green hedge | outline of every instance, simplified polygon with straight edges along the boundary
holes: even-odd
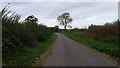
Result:
[[[16,56],[20,54],[23,55],[22,53],[27,53],[28,51],[27,52],[26,47],[31,48],[29,47],[33,48],[36,47],[37,43],[39,42],[43,42],[48,40],[53,35],[53,31],[48,27],[47,26],[42,24],[38,24],[38,19],[34,16],[33,15],[29,16],[23,21],[22,22],[20,21],[21,17],[21,15],[13,13],[10,12],[12,11],[8,11],[8,7],[9,3],[8,5],[4,7],[2,11],[0,12],[2,16],[1,18],[2,20],[2,48],[3,64],[4,62],[6,63],[10,61],[5,59],[8,59],[6,58],[14,59],[14,55],[13,57],[14,53]],[[22,59],[25,57],[21,58]],[[39,46],[41,46],[40,44]]]

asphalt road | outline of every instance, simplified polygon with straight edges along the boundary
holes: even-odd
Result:
[[[57,33],[59,34],[57,34],[58,36],[55,42],[52,50],[51,53],[46,60],[46,62],[42,65],[45,66],[117,66],[117,63],[112,61],[113,60],[109,60],[109,59],[98,54],[91,49],[71,39],[70,39],[64,35],[62,34]]]

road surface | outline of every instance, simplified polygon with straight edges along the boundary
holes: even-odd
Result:
[[[107,59],[109,58],[106,58],[96,53],[91,49],[71,39],[70,39],[64,35],[62,34],[57,33],[59,34],[57,34],[58,36],[55,42],[52,50],[51,53],[46,60],[46,62],[42,65],[45,66],[117,66],[117,63],[114,62],[110,60]]]

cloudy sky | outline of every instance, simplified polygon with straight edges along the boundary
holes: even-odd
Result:
[[[39,19],[39,23],[42,23],[48,26],[54,26],[58,24],[57,17],[58,16],[65,12],[71,13],[70,14],[73,19],[73,20],[72,24],[71,24],[73,28],[86,28],[91,24],[102,25],[106,22],[111,22],[117,19],[118,17],[118,2],[11,2],[9,10],[12,10],[10,11],[15,12],[21,15],[22,15],[21,20],[21,21],[25,19],[27,16],[32,15],[33,15]],[[2,8],[9,2],[2,2],[0,5],[0,10],[2,10]],[[63,28],[61,25],[60,28]]]

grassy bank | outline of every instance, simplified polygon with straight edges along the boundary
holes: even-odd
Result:
[[[50,46],[57,36],[54,34],[55,35],[51,35],[53,36],[47,40],[43,42],[38,42],[35,47],[23,47],[25,50],[25,52],[17,52],[7,53],[10,55],[6,57],[3,57],[3,66],[31,66],[32,61],[34,60],[45,52],[49,46]]]
[[[99,51],[107,54],[113,57],[119,57],[120,59],[120,56],[118,52],[120,47],[118,45],[120,44],[116,43],[106,42],[92,39],[87,38],[83,37],[78,36],[80,37],[70,34],[66,33],[64,33],[66,36],[81,43],[88,45],[90,47],[95,49]]]

